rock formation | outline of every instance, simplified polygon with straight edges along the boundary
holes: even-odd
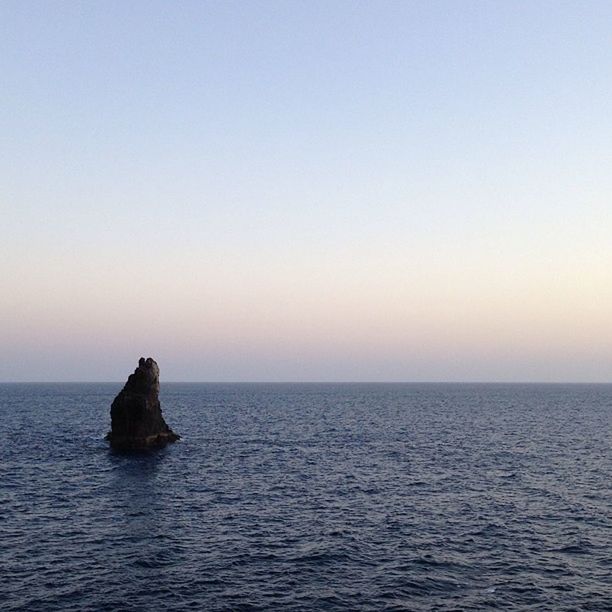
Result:
[[[129,450],[143,449],[162,446],[181,438],[168,427],[162,416],[159,398],[159,368],[156,362],[151,358],[140,358],[138,368],[129,377],[124,387],[114,400],[111,407],[111,430],[106,437],[113,448]]]

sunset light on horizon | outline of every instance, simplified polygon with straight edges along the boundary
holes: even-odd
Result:
[[[0,5],[3,157],[0,203],[2,223],[0,319],[0,381],[119,381],[141,355],[156,358],[164,381],[479,381],[612,382],[612,174],[610,170],[612,67],[610,44],[612,4],[603,2],[215,2],[45,3],[6,1]]]

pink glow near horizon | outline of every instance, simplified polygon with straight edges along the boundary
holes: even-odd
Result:
[[[10,36],[0,41],[0,57],[6,58],[2,124],[6,160],[0,185],[2,245],[0,249],[0,380],[122,380],[142,354],[156,357],[166,380],[411,380],[607,381],[612,379],[612,227],[609,105],[612,76],[608,29],[612,8],[604,3],[549,5],[541,3],[359,3],[348,11],[343,3],[301,4],[247,4],[188,3],[180,8],[113,4],[66,5],[58,13],[43,3],[7,3],[0,11]]]

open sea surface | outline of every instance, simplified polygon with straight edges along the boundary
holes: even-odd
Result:
[[[185,439],[160,451],[141,454],[113,454],[103,439],[110,425],[110,403],[123,384],[1,384],[0,391],[0,609],[9,611],[154,610],[612,610],[612,385],[268,384],[170,384],[162,382],[161,404],[168,424]]]

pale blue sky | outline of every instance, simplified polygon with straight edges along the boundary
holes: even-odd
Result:
[[[612,154],[612,2],[32,2],[0,2],[0,205],[1,209],[0,380],[120,380],[142,354],[156,357],[167,380],[612,380]]]

